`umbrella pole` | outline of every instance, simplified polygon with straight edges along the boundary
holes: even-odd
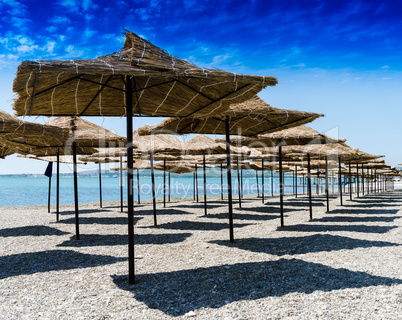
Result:
[[[298,195],[298,190],[296,189],[298,189],[297,174],[297,165],[296,163],[295,170],[295,195],[296,199]]]
[[[100,208],[102,208],[102,186],[101,171],[101,162],[99,162],[99,184],[100,200]]]
[[[170,166],[168,169],[168,201],[170,204],[171,198],[171,177]]]
[[[195,164],[195,184],[196,196],[196,200],[197,204],[199,202],[198,191],[198,174],[197,170],[198,172],[197,164]]]
[[[233,214],[232,193],[232,188],[231,167],[231,159],[230,142],[230,138],[229,119],[227,116],[225,119],[225,125],[226,147],[227,167],[227,171],[228,193],[228,202],[229,224],[229,228],[230,242],[234,242],[233,220]]]
[[[365,185],[364,176],[364,165],[362,162],[362,168],[361,166],[362,172],[362,193],[364,197],[365,192],[365,188],[364,183]]]
[[[352,183],[351,168],[351,162],[349,162],[349,189],[350,199],[352,202]]]
[[[164,159],[163,162],[163,206],[165,209],[166,205],[166,159]]]
[[[256,178],[257,188],[257,192],[258,196],[257,197],[261,196],[260,195],[259,189],[258,174],[258,170],[257,169],[255,170],[256,174]]]
[[[241,208],[241,198],[240,183],[239,167],[239,159],[237,156],[237,170],[238,186],[238,194],[239,204],[239,208]]]
[[[59,165],[60,161],[59,156],[59,149],[57,149],[57,155],[56,153],[57,159],[57,170],[56,187],[56,220],[59,221],[59,172]]]
[[[273,198],[274,194],[274,181],[273,174],[273,170],[272,165],[270,169],[271,183],[271,195]]]
[[[282,141],[280,141],[279,144],[279,161],[280,187],[280,219],[281,227],[284,227],[284,216],[283,197],[283,182],[282,159]]]
[[[303,188],[303,196],[305,193],[305,177],[303,174],[302,178]]]
[[[264,203],[264,162],[262,158],[262,173],[261,182],[262,180],[261,184],[261,188],[262,192],[261,190],[262,198],[262,203]]]
[[[207,196],[206,179],[206,165],[205,156],[205,152],[203,152],[203,174],[204,192],[204,215],[207,215]]]
[[[243,169],[241,166],[240,170],[241,176],[241,197],[243,200],[244,195],[243,182]]]
[[[78,188],[77,169],[76,149],[76,142],[73,142],[72,146],[73,150],[73,169],[74,185],[74,189],[75,209],[75,219],[76,235],[76,239],[79,240],[80,239],[79,228],[79,220],[78,201]]]
[[[342,158],[338,157],[338,179],[339,187],[340,201],[340,205],[343,206],[342,189],[342,180],[341,163],[341,159]]]
[[[122,213],[123,211],[123,178],[122,161],[122,156],[120,156],[120,209]]]
[[[135,273],[134,250],[134,217],[133,194],[133,131],[132,90],[132,77],[128,76],[126,78],[126,119],[127,123],[126,127],[127,133],[127,189],[128,195],[127,199],[128,217],[128,249],[129,271],[129,283],[134,285],[135,281]]]
[[[357,192],[357,196],[358,198],[360,197],[359,192],[360,192],[359,179],[359,165],[357,161],[356,165],[357,175],[357,190],[356,188]]]
[[[51,179],[52,175],[50,175],[49,178],[49,183],[48,198],[48,213],[50,213],[50,208],[51,192]]]
[[[331,211],[330,210],[329,205],[329,190],[328,173],[328,156],[325,156],[325,164],[326,168],[325,175],[325,190],[326,196],[327,208],[327,212]]]
[[[138,204],[140,204],[140,179],[139,174],[139,170],[137,167],[137,194]]]
[[[152,150],[150,154],[151,170],[151,175],[152,191],[153,207],[154,225],[155,226],[157,226],[156,208],[156,204],[155,185],[154,169],[153,156],[153,152]]]
[[[193,173],[193,199],[195,202],[195,170]]]
[[[320,180],[319,172],[319,167],[317,167],[317,171],[316,176],[317,174],[316,181],[316,191],[317,195],[319,194],[320,182],[319,178]]]
[[[311,176],[311,170],[310,159],[310,155],[308,152],[307,157],[307,188],[309,199],[309,206],[310,216],[310,220],[313,219],[312,204],[312,195]]]
[[[220,166],[221,170],[221,200],[223,200],[223,165],[221,162]]]

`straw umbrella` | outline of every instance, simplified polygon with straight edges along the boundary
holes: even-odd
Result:
[[[229,213],[230,241],[234,241],[233,230],[232,196],[231,179],[230,140],[230,134],[253,135],[276,131],[289,128],[310,122],[323,115],[320,114],[279,109],[273,108],[256,96],[245,102],[230,107],[228,111],[204,119],[194,118],[169,118],[159,125],[155,126],[149,126],[138,132],[142,135],[157,133],[176,133],[180,134],[189,133],[220,134],[225,134],[226,138],[227,160],[228,199]]]
[[[82,115],[127,116],[128,195],[129,271],[129,282],[134,284],[134,250],[132,176],[132,114],[163,116],[202,116],[218,114],[227,109],[230,104],[242,102],[248,99],[267,86],[276,85],[277,81],[275,77],[248,76],[201,68],[171,55],[133,33],[125,31],[126,40],[120,52],[89,60],[51,61],[25,61],[19,66],[12,90],[18,94],[13,106],[18,115]]]

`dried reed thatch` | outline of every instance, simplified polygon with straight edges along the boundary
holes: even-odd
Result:
[[[57,157],[55,156],[38,156],[31,154],[27,154],[29,155],[18,155],[18,157],[26,158],[44,161],[49,162],[57,162]],[[60,163],[73,164],[73,156],[71,155],[60,155],[59,157],[59,161]],[[77,159],[77,164],[87,164],[87,161],[82,161],[84,160]]]
[[[24,121],[8,114],[0,110],[0,128],[1,132],[0,137],[0,146],[6,148],[10,148],[21,154],[34,154],[38,156],[55,155],[58,148],[60,153],[61,154],[71,154],[71,151],[68,147],[68,143],[70,134],[68,129],[47,124],[41,124]],[[95,152],[94,148],[78,148],[77,153],[82,154]]]
[[[161,133],[172,133],[180,134],[193,133],[216,134],[225,134],[225,119],[230,119],[230,134],[235,135],[254,136],[259,134],[272,132],[297,126],[310,122],[323,115],[321,114],[273,108],[257,96],[255,96],[244,102],[230,106],[228,110],[220,113],[213,116],[201,118],[192,117],[180,118],[175,117],[169,118],[159,125],[153,126],[143,126],[139,132],[140,135],[145,135]]]
[[[227,109],[228,105],[245,101],[267,86],[277,85],[277,78],[269,77],[240,75],[219,70],[200,68],[188,62],[171,55],[133,33],[126,30],[126,38],[122,51],[90,60],[54,61],[50,60],[32,61],[25,61],[20,64],[12,89],[19,95],[13,104],[17,115],[37,115],[56,116],[85,115],[122,116],[126,114],[125,106],[126,76],[134,76],[133,101],[138,101],[133,107],[133,113],[147,115],[170,116],[202,116],[218,114]]]
[[[135,159],[134,164],[133,162],[133,167],[134,171],[136,169],[141,170],[150,169],[151,167],[150,163],[148,161],[140,159]],[[120,166],[116,167],[113,167],[109,169],[113,171],[118,171],[120,170]],[[123,170],[127,170],[127,164],[123,164],[122,169]]]
[[[289,158],[298,159],[305,158],[308,152],[312,158],[324,159],[326,155],[331,159],[336,159],[339,157],[342,161],[346,162],[353,161],[357,162],[384,157],[380,155],[373,155],[363,152],[356,148],[352,148],[344,143],[342,141],[341,143],[317,144],[302,145],[288,146],[283,146],[282,151],[283,155]],[[268,147],[261,149],[264,154],[266,152],[271,154],[279,151],[277,147]]]
[[[139,145],[137,152],[144,154],[148,154],[152,151],[156,153],[174,154],[179,155],[183,153],[185,149],[183,142],[169,135],[161,135],[139,136],[137,130],[133,132],[133,141],[136,141]]]
[[[126,143],[126,138],[120,136],[91,122],[86,120],[79,117],[54,117],[45,123],[46,125],[50,125],[66,129],[69,131],[71,137],[71,141],[76,141],[77,146],[86,147],[124,147]],[[134,149],[139,144],[133,143]]]
[[[17,152],[17,150],[7,146],[1,146],[0,144],[0,159],[5,159],[6,156],[13,154]]]
[[[332,138],[304,125],[300,125],[295,127],[266,134],[259,135],[255,137],[248,137],[241,135],[231,137],[231,144],[235,146],[247,146],[255,148],[275,146],[281,142],[282,142],[282,145],[295,145],[318,144],[334,143],[345,142],[347,139],[338,139]],[[219,142],[224,139],[218,139]]]
[[[162,162],[155,164],[154,169],[163,171],[165,167],[167,171],[171,171],[169,172],[180,174],[185,173],[189,173],[195,171],[195,166],[190,164],[191,163],[185,163],[178,161],[167,161],[164,167],[164,163]]]

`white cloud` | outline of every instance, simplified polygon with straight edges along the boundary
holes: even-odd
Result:
[[[65,24],[70,24],[71,22],[71,20],[65,16],[55,16],[55,17],[49,20],[49,22],[56,24],[67,25]]]
[[[86,38],[90,38],[91,37],[97,33],[97,31],[88,29],[87,28],[84,32],[84,34]]]
[[[65,50],[68,54],[67,53],[66,57],[73,58],[77,58],[83,55],[83,51],[81,50],[76,49],[74,45],[70,45],[66,47]]]
[[[385,65],[380,68],[382,69],[389,69],[390,67],[391,66]]]
[[[50,26],[46,28],[47,31],[51,33],[55,33],[57,31],[57,27],[53,26]]]

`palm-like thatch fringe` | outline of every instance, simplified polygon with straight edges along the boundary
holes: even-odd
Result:
[[[0,144],[0,159],[5,159],[6,156],[13,154],[17,152],[17,150],[12,148],[9,146],[1,146]]]
[[[133,33],[125,31],[126,40],[121,51],[89,60],[80,60],[58,61],[53,60],[25,61],[19,66],[12,90],[18,94],[14,104],[14,109],[18,115],[36,115],[59,116],[84,115],[124,116],[126,112],[125,107],[126,76],[134,76],[133,101],[138,101],[133,108],[134,113],[146,115],[171,116],[186,116],[193,115],[202,116],[218,114],[226,109],[231,104],[247,100],[267,86],[277,85],[276,77],[268,77],[240,75],[219,70],[200,68],[188,62],[173,56]]]

